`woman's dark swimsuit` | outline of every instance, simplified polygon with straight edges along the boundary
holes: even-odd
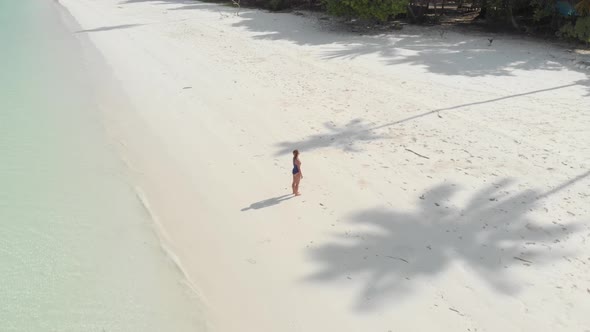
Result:
[[[295,163],[294,161],[293,166],[294,166],[292,172],[293,175],[297,174],[298,172],[299,174],[299,168]]]

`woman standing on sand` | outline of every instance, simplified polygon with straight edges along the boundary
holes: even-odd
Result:
[[[293,154],[293,168],[292,172],[293,176],[292,188],[293,192],[294,195],[298,196],[300,195],[299,190],[299,185],[300,181],[303,177],[301,169],[301,163],[298,157],[299,155],[299,151],[294,149]]]

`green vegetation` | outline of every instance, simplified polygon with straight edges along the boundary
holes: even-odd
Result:
[[[268,3],[268,7],[270,10],[277,11],[285,9],[290,7],[291,5],[291,1],[289,0],[269,0]]]
[[[582,0],[577,3],[575,7],[576,11],[582,15],[586,16],[590,15],[590,0]]]
[[[325,2],[328,12],[340,16],[349,16],[358,17],[364,19],[375,19],[382,22],[395,17],[401,14],[405,14],[409,3],[409,0],[325,0]]]
[[[548,35],[555,34],[565,39],[590,43],[590,0],[239,0],[240,5],[266,8],[273,11],[277,11],[293,8],[301,8],[326,11],[333,15],[351,18],[357,18],[378,23],[399,19],[404,19],[414,23],[436,23],[449,18],[465,18],[476,19],[480,22],[485,22],[496,27],[503,26],[522,32],[542,32]],[[232,1],[238,4],[237,0]]]
[[[564,38],[569,39],[573,39],[585,42],[590,44],[590,15],[585,17],[580,17],[575,20],[575,22],[569,22],[560,28],[558,34]]]

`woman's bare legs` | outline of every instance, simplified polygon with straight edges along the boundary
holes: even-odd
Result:
[[[293,175],[293,186],[292,184],[293,190],[293,194],[296,194],[294,195],[299,196],[300,195],[299,190],[299,185],[301,178],[301,173],[298,173]]]

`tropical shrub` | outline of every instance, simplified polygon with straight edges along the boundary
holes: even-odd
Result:
[[[590,15],[590,0],[581,0],[576,4],[575,8],[579,15]]]
[[[325,0],[326,7],[329,12],[335,15],[342,16],[358,17],[364,19],[372,19],[380,21],[386,21],[390,18],[406,12],[409,1],[407,0]]]
[[[576,39],[590,44],[590,15],[585,17],[579,17],[573,22],[569,22],[560,28],[559,35],[565,38],[570,39]]]
[[[532,17],[535,22],[539,22],[544,19],[552,17],[556,14],[556,0],[533,0],[529,3],[533,11],[533,17]]]
[[[273,11],[277,11],[285,9],[290,7],[290,5],[291,5],[289,0],[269,0],[268,3],[268,8]]]

